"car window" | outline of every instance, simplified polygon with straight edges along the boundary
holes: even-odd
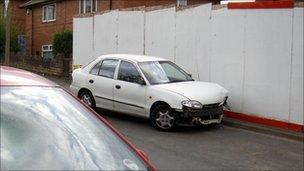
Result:
[[[90,74],[97,75],[98,75],[98,74],[102,61],[101,61],[96,64],[95,65],[92,69],[91,68]]]
[[[127,82],[136,83],[140,84],[142,79],[141,75],[140,74],[134,65],[134,64],[131,63],[126,61],[121,61],[118,73],[118,80],[127,81]]]
[[[160,62],[160,64],[165,72],[166,72],[166,74],[170,81],[171,80],[187,80],[188,75],[186,75],[180,71],[176,69],[177,68],[173,65],[169,63],[165,62]]]
[[[128,145],[123,142],[106,124],[102,122],[76,99],[60,88],[36,87],[1,87],[1,149],[1,170],[146,170],[147,166],[145,164]]]
[[[107,60],[103,60],[99,71],[99,75],[102,76],[110,78],[113,78],[114,76],[115,71],[116,67],[118,64],[118,60],[114,59],[105,59]]]
[[[150,84],[161,84],[177,82],[189,81],[193,81],[193,80],[188,74],[175,64],[173,62],[167,61],[150,61],[148,62],[142,62],[138,63],[139,66],[143,73],[146,77],[148,80]]]

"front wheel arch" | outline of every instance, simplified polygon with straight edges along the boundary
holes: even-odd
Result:
[[[168,103],[161,101],[157,102],[156,102],[151,106],[150,113],[150,121],[153,127],[160,131],[171,131],[175,129],[179,121],[179,117],[177,113],[175,111]],[[169,117],[171,116],[173,120],[171,127],[165,128],[159,125],[158,126],[157,119],[157,114],[156,114],[159,109],[165,109],[163,108],[168,109],[168,111],[170,116]]]
[[[171,109],[171,106],[167,103],[163,101],[158,101],[154,102],[150,108],[150,109],[149,113],[151,117],[151,114],[156,107],[160,105],[166,105],[170,107]]]

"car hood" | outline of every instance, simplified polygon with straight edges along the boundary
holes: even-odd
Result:
[[[194,81],[190,81],[186,82],[180,82],[174,83],[160,84],[155,86],[174,92],[183,96],[191,100],[195,100],[198,101],[204,105],[206,104],[210,104],[219,103],[223,101],[228,94],[228,92],[226,89],[215,83],[204,82]]]

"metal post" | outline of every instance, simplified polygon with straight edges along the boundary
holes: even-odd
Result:
[[[6,30],[6,37],[5,52],[5,65],[9,66],[10,62],[10,13],[9,0],[7,3],[6,14],[5,18]]]

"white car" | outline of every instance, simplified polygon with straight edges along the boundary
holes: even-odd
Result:
[[[73,79],[70,88],[81,100],[93,108],[97,107],[129,114],[150,118],[152,125],[159,130],[167,131],[172,129],[178,125],[188,125],[221,123],[223,115],[223,107],[227,104],[228,91],[219,85],[214,83],[195,81],[182,69],[172,62],[165,59],[147,56],[120,54],[113,54],[99,57],[89,64],[81,68],[74,70],[72,75]]]

